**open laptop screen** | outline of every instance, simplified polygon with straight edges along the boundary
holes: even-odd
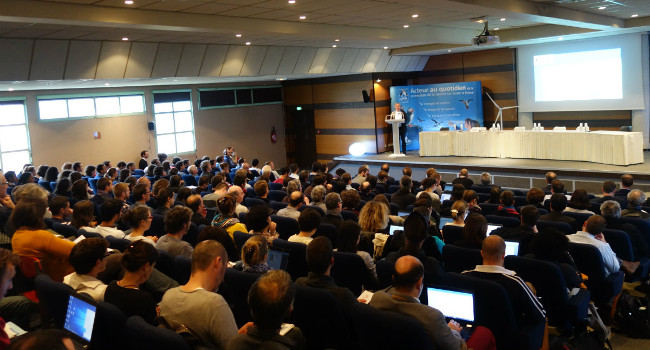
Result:
[[[267,262],[270,268],[274,270],[281,270],[279,269],[285,270],[288,262],[288,258],[289,254],[286,252],[271,249],[268,253],[268,257]]]
[[[440,197],[440,201],[443,202],[446,200],[450,200],[451,198],[451,194],[449,193],[443,193]]]
[[[394,225],[390,225],[390,229],[389,233],[391,236],[394,235],[395,232],[399,230],[404,230],[404,227],[402,226]]]
[[[498,224],[492,224],[488,223],[488,227],[486,233],[486,237],[490,235],[493,231],[502,227],[504,225]]]
[[[428,287],[427,289],[428,305],[442,312],[445,317],[471,322],[474,322],[474,298],[472,293]]]
[[[86,341],[90,342],[94,325],[96,310],[96,306],[91,304],[72,295],[71,295],[69,299],[66,315],[64,326],[64,329],[76,335]]]
[[[520,242],[506,241],[505,240],[506,248],[505,255],[508,256],[508,255],[512,255],[516,256],[518,255],[519,243]]]
[[[445,225],[453,222],[454,221],[453,218],[443,217],[441,217],[440,220],[440,229],[442,229]]]

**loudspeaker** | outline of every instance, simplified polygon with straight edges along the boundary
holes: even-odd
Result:
[[[364,103],[366,103],[370,102],[370,96],[367,90],[362,90],[362,94]]]
[[[148,122],[148,129],[149,131],[153,131],[155,130],[155,126],[154,122]]]

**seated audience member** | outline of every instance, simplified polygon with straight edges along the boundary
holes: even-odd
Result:
[[[342,210],[350,211],[358,215],[359,213],[359,207],[361,203],[361,199],[358,191],[352,189],[350,190],[346,190],[342,191],[340,195],[342,202]]]
[[[199,233],[197,239],[197,244],[203,241],[208,240],[214,240],[218,242],[223,245],[227,252],[228,256],[231,261],[236,262],[239,260],[241,253],[228,233],[223,229],[211,226],[205,226]]]
[[[588,214],[592,215],[595,214],[593,211],[589,210],[591,207],[591,203],[587,191],[583,189],[576,189],[572,194],[567,206],[564,211],[565,212]]]
[[[466,345],[460,334],[462,327],[452,319],[448,324],[444,316],[439,310],[420,303],[419,298],[424,288],[424,267],[418,259],[409,255],[400,257],[394,264],[393,285],[385,291],[379,291],[375,293],[369,303],[373,307],[382,310],[399,313],[413,318],[420,322],[431,339],[435,349],[452,350],[466,349],[469,345],[472,349],[496,349],[494,337],[488,329],[483,327],[478,327]]]
[[[53,194],[55,195],[59,195],[67,197],[71,197],[71,191],[72,183],[68,177],[63,177],[58,180],[54,189],[53,190]]]
[[[562,215],[562,213],[565,209],[567,205],[567,200],[565,195],[561,193],[555,193],[550,197],[549,204],[549,213],[542,216],[538,219],[543,221],[564,222],[573,225],[575,219],[571,217]]]
[[[78,293],[84,293],[88,295],[98,302],[104,301],[104,294],[107,287],[102,281],[97,278],[98,274],[105,270],[106,264],[104,260],[107,253],[108,243],[105,239],[99,238],[88,238],[79,242],[73,247],[69,257],[69,262],[76,271],[64,277],[63,282],[72,288]]]
[[[210,176],[206,175],[202,175],[199,179],[197,188],[194,190],[198,193],[201,193],[206,192],[210,183]]]
[[[491,181],[491,174],[487,172],[483,172],[480,177],[480,184],[474,184],[473,188],[476,188],[476,191],[482,193],[489,193],[490,189],[492,185]]]
[[[545,174],[545,179],[547,184],[544,188],[543,191],[547,194],[551,194],[552,186],[552,182],[555,180],[557,180],[557,174],[554,172],[550,171]]]
[[[599,206],[606,201],[610,200],[614,200],[620,203],[621,208],[625,208],[627,205],[626,201],[626,197],[615,197],[616,187],[615,181],[607,181],[603,182],[602,189],[602,196],[594,198],[591,203]]]
[[[516,209],[514,205],[515,203],[514,199],[514,195],[512,191],[506,191],[508,190],[502,192],[499,198],[500,204],[497,210],[497,215],[501,216],[512,217],[519,217],[519,214]]]
[[[174,201],[174,192],[172,192],[170,188],[165,188],[160,190],[156,196],[156,201],[157,203],[156,208],[153,212],[153,214],[164,216],[167,212],[173,205]]]
[[[376,265],[371,255],[366,251],[358,249],[360,241],[361,228],[358,224],[351,220],[347,220],[342,222],[338,230],[337,247],[337,251],[344,252],[355,253],[360,256],[363,260],[367,270],[375,280],[377,278]]]
[[[470,213],[465,221],[465,224],[463,228],[463,236],[462,240],[454,242],[453,244],[462,247],[473,249],[481,249],[482,243],[486,236],[487,229],[488,227],[488,223],[484,216],[479,214],[474,213]]]
[[[445,273],[439,261],[433,257],[426,255],[422,247],[425,240],[428,236],[428,219],[418,211],[413,211],[404,222],[404,243],[402,248],[398,251],[389,253],[384,259],[393,266],[398,258],[407,255],[411,255],[419,259],[424,266],[424,280],[425,284],[432,284],[439,283],[442,279]]]
[[[504,288],[510,299],[517,322],[520,326],[533,325],[538,325],[545,322],[545,311],[542,305],[526,283],[513,271],[504,268],[505,248],[505,243],[503,239],[496,235],[490,235],[483,242],[481,253],[483,260],[483,265],[477,265],[475,269],[470,271],[465,271],[462,273],[470,276],[488,280],[498,283]]]
[[[87,178],[95,178],[97,174],[97,169],[95,166],[91,165],[87,165],[84,171]]]
[[[228,190],[228,194],[232,196],[236,199],[236,203],[235,214],[239,216],[239,215],[243,213],[244,214],[248,213],[249,209],[245,206],[241,204],[243,202],[245,194],[241,187],[237,186],[231,186]]]
[[[338,180],[333,186],[333,191],[340,193],[345,190],[351,190],[355,189],[351,186],[351,176],[349,173],[345,173],[340,176]]]
[[[112,183],[110,179],[105,177],[102,177],[97,181],[96,186],[97,192],[91,200],[99,207],[107,200],[113,198],[112,189]]]
[[[483,209],[479,206],[478,201],[478,197],[477,193],[473,190],[465,190],[463,196],[463,201],[467,202],[468,209],[467,209],[469,213],[474,213],[481,214]]]
[[[128,317],[136,315],[141,317],[150,324],[156,324],[156,304],[152,296],[147,292],[140,289],[140,285],[147,281],[151,275],[153,268],[158,257],[158,251],[149,243],[138,241],[131,244],[125,251],[121,258],[121,264],[124,271],[124,275],[119,281],[115,281],[109,284],[105,291],[104,300],[116,306]]]
[[[311,192],[311,199],[310,206],[314,206],[320,208],[323,212],[324,214],[327,210],[325,200],[327,193],[327,189],[322,185],[318,185],[313,188]]]
[[[298,191],[295,191],[290,194],[289,198],[289,202],[286,208],[280,209],[276,215],[291,218],[297,220],[301,213],[298,209],[304,204],[304,194]]]
[[[616,197],[621,197],[626,198],[629,193],[634,183],[634,179],[632,175],[630,174],[625,174],[621,176],[621,188],[614,193],[615,198]]]
[[[466,189],[465,188],[462,184],[458,183],[453,185],[452,191],[450,199],[450,202],[453,203],[456,201],[464,199],[463,198],[463,196]]]
[[[52,215],[51,220],[60,223],[65,224],[69,223],[71,215],[73,211],[70,206],[70,202],[68,198],[63,196],[54,196],[49,202],[49,209]]]
[[[359,194],[361,199],[365,201],[368,201],[373,199],[376,194],[375,190],[376,184],[376,177],[372,175],[368,175],[367,179],[369,180],[364,182],[360,186],[359,190]]]
[[[254,187],[254,191],[257,198],[262,200],[268,204],[270,201],[268,197],[269,191],[269,189],[267,181],[263,180],[259,180],[255,183]]]
[[[300,232],[289,237],[288,240],[290,242],[295,242],[299,243],[308,244],[313,240],[312,236],[316,233],[320,224],[321,218],[320,214],[315,210],[311,208],[307,208],[301,212],[299,218],[298,216],[298,221]]]
[[[466,201],[460,200],[456,200],[453,204],[450,211],[453,222],[446,224],[449,225],[463,227],[465,226],[465,217],[468,209]]]
[[[240,263],[236,264],[234,268],[244,272],[263,274],[271,269],[267,263],[269,246],[265,238],[260,235],[256,235],[249,238],[242,247],[240,256],[241,260]]]
[[[484,203],[499,204],[500,197],[502,190],[500,186],[493,185],[490,190],[489,194],[490,194],[489,198]]]
[[[389,215],[390,211],[387,205],[382,202],[374,200],[366,203],[359,214],[358,222],[361,228],[361,237],[359,245],[360,249],[372,253],[373,251],[373,247],[372,242],[375,237],[375,234],[385,232],[389,225],[390,221]]]
[[[624,222],[621,218],[621,207],[618,201],[611,200],[610,201],[606,201],[601,204],[600,209],[601,215],[606,219],[606,228],[609,229],[621,230],[628,234],[631,241],[634,254],[636,258],[648,257],[650,253],[646,242],[641,233],[635,225]]]
[[[160,313],[161,321],[173,329],[178,329],[182,327],[188,327],[199,338],[203,345],[210,348],[225,349],[230,340],[236,336],[238,332],[233,314],[228,304],[222,296],[215,292],[223,281],[228,261],[228,256],[223,246],[216,241],[209,240],[198,243],[192,255],[192,262],[191,275],[187,284],[168,290],[164,295],[160,304]]]
[[[543,260],[556,264],[560,268],[569,291],[575,288],[579,288],[583,281],[574,261],[568,250],[568,246],[569,240],[565,234],[553,228],[545,228],[533,237],[529,246],[529,252],[528,256],[536,259]]]
[[[182,239],[189,229],[191,224],[191,220],[192,212],[188,207],[176,206],[169,210],[164,219],[166,234],[158,239],[156,243],[156,248],[165,251],[173,257],[180,255],[188,258],[192,256],[193,249],[191,245]]]
[[[68,262],[69,255],[74,243],[68,240],[58,238],[48,231],[44,230],[45,226],[43,218],[45,214],[47,203],[44,197],[39,198],[33,197],[32,198],[20,199],[12,211],[9,221],[16,230],[11,238],[12,249],[15,254],[24,257],[30,257],[40,259],[45,272],[56,281],[60,281],[64,278],[62,277],[73,271]],[[37,187],[38,185],[32,184]]]
[[[113,193],[114,199],[120,200],[122,203],[122,214],[123,214],[128,210],[130,205],[127,202],[130,196],[130,192],[129,185],[126,183],[117,183],[113,188]]]
[[[0,299],[4,298],[7,292],[13,288],[13,280],[16,274],[16,266],[19,266],[20,262],[19,257],[7,249],[0,248]],[[14,343],[20,338],[14,338],[12,342],[5,330],[6,323],[4,319],[0,316],[0,349],[7,349],[10,344],[10,342]],[[52,349],[52,344],[40,344],[42,349]],[[2,315],[6,318],[8,315]]]
[[[310,174],[310,185],[305,188],[304,193],[307,196],[312,196],[311,193],[314,187],[319,186],[326,186],[326,176],[323,174],[318,173],[320,174]]]
[[[201,225],[210,225],[210,221],[207,217],[207,210],[200,195],[196,194],[188,197],[185,202],[186,206],[191,209],[193,213],[190,221],[198,226]]]
[[[650,221],[650,214],[645,211],[641,207],[646,201],[646,197],[645,193],[638,189],[634,189],[629,191],[627,195],[627,208],[621,212],[621,216],[626,217],[637,218],[645,220]]]
[[[471,189],[474,183],[469,177],[469,174],[467,169],[464,168],[460,170],[460,171],[457,178],[452,181],[452,184],[459,184],[459,183],[463,185],[465,189]]]
[[[72,215],[71,225],[79,230],[83,230],[89,232],[94,232],[94,228],[97,224],[95,219],[94,212],[94,204],[88,200],[83,200],[75,203],[74,208]]]
[[[620,267],[619,261],[609,244],[606,242],[602,232],[606,227],[607,222],[601,215],[594,215],[584,222],[582,231],[567,236],[570,242],[576,243],[587,244],[594,246],[600,251],[603,261],[606,275],[619,271]]]
[[[381,167],[381,171],[384,171],[386,174],[386,179],[385,183],[386,183],[389,185],[395,184],[397,182],[394,178],[390,176],[390,167],[388,163],[384,163]]]
[[[366,177],[368,176],[369,172],[370,171],[368,166],[367,165],[363,165],[358,168],[358,173],[351,181],[352,183],[356,183],[360,185],[365,181],[366,181]]]
[[[528,251],[528,247],[532,239],[538,234],[537,223],[539,216],[537,208],[530,206],[525,206],[521,208],[520,221],[520,226],[509,228],[504,228],[498,232],[494,232],[496,233],[506,240],[511,241],[516,241],[520,243],[519,250],[519,255],[524,256]]]
[[[8,181],[0,169],[0,226],[3,230],[5,227],[12,210],[15,206],[15,204],[10,196],[7,192],[9,185]]]
[[[426,177],[421,183],[423,190],[417,193],[416,198],[420,198],[423,195],[428,195],[431,199],[433,201],[440,201],[439,195],[436,193],[437,185],[436,181],[435,179],[431,177]]]
[[[232,195],[227,195],[217,200],[217,206],[219,211],[212,220],[211,226],[223,228],[227,231],[231,238],[233,237],[235,231],[244,232],[244,233],[248,232],[246,225],[240,222],[238,217],[235,213],[236,204],[236,200]]]
[[[541,189],[537,188],[531,188],[527,193],[526,197],[526,201],[528,205],[531,205],[536,207],[537,208],[544,208],[543,204],[545,195],[543,191]]]
[[[101,223],[92,230],[85,230],[88,231],[98,233],[104,237],[111,236],[121,239],[125,237],[125,233],[121,230],[117,229],[116,225],[120,218],[122,207],[122,201],[115,199],[109,199],[104,202],[100,209],[100,213]]]
[[[303,349],[305,345],[305,340],[299,328],[293,326],[286,334],[279,332],[285,319],[287,319],[292,311],[295,288],[288,273],[282,270],[277,270],[266,273],[253,284],[248,293],[248,302],[254,325],[248,328],[246,332],[235,336],[230,342],[228,350],[283,349]]]
[[[132,194],[133,194],[133,201],[134,201],[133,205],[147,205],[151,198],[151,192],[149,186],[149,184],[145,183],[139,183],[134,186]],[[146,178],[147,177],[142,177],[139,179]]]
[[[142,240],[154,246],[158,238],[156,235],[146,236],[143,234],[150,229],[153,218],[150,207],[138,205],[131,208],[124,215],[122,219],[131,228],[131,232],[123,238],[125,238],[133,242]],[[163,232],[154,232],[154,234],[163,234]]]
[[[75,350],[75,344],[72,339],[69,332],[57,329],[39,329],[37,330],[28,332],[12,339],[10,345],[8,335],[0,336],[0,349],[15,350],[35,350],[39,349],[58,350]]]
[[[276,230],[276,223],[271,220],[272,209],[264,205],[256,205],[251,208],[246,216],[246,223],[250,234],[257,235],[261,235],[265,237],[270,243],[279,236]]]
[[[391,203],[395,203],[399,208],[399,210],[406,210],[408,206],[414,203],[417,197],[411,192],[413,186],[413,182],[409,176],[403,176],[400,180],[400,189],[396,192],[391,195]]]
[[[314,288],[323,289],[329,292],[341,303],[346,306],[356,303],[356,299],[349,289],[337,286],[330,274],[331,274],[331,269],[334,263],[332,243],[327,237],[316,237],[307,247],[306,252],[306,259],[309,271],[308,276],[299,278],[295,281],[297,285],[305,286]]]
[[[215,185],[213,180],[213,191],[213,192],[206,195],[203,198],[204,201],[209,200],[216,201],[224,196],[228,193],[228,186],[225,182],[221,182]],[[216,175],[213,179],[217,178]]]
[[[335,192],[333,192],[326,195],[325,199],[326,211],[325,210],[326,215],[321,222],[331,224],[338,227],[343,220],[341,213],[342,209],[342,201],[339,194]]]

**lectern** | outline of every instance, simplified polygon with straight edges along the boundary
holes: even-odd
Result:
[[[388,157],[396,157],[405,156],[405,154],[400,152],[399,128],[400,124],[405,122],[404,116],[403,112],[395,111],[386,116],[385,122],[392,125],[393,142],[393,146],[394,152]]]

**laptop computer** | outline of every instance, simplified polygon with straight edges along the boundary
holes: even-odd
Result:
[[[446,183],[444,187],[444,191],[452,191],[453,189],[453,184],[449,183]]]
[[[277,250],[270,249],[268,253],[268,257],[267,262],[269,266],[272,270],[286,270],[288,262],[289,254],[290,253]]]
[[[443,202],[446,200],[450,200],[451,198],[451,194],[449,193],[443,193],[440,197],[440,201]]]
[[[448,319],[453,319],[459,323],[464,327],[473,325],[475,312],[474,309],[474,294],[468,291],[460,291],[431,287],[427,287],[428,306],[432,307],[438,310]]]
[[[398,216],[403,217],[409,216],[411,213],[407,211],[398,211]]]
[[[518,254],[519,246],[519,242],[509,241],[505,241],[506,247],[505,254],[506,256],[510,255],[517,256]]]
[[[446,224],[451,223],[455,220],[453,218],[445,217],[441,217],[440,219],[440,223],[439,228],[442,229]]]
[[[76,347],[87,348],[90,343],[94,327],[96,312],[96,305],[81,299],[78,296],[72,295],[69,298],[64,325],[64,329],[74,337]]]
[[[390,229],[389,233],[392,237],[396,231],[403,231],[404,229],[404,227],[402,226],[394,225],[390,225]]]
[[[493,231],[502,227],[504,226],[500,224],[494,224],[488,223],[488,227],[486,233],[486,237],[490,235]]]

